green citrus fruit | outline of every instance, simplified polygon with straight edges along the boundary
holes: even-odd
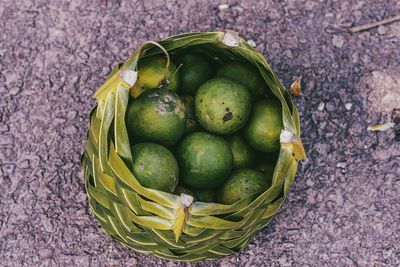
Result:
[[[221,77],[229,79],[241,84],[247,88],[250,92],[254,98],[260,97],[265,93],[267,85],[259,73],[257,69],[249,64],[240,62],[230,62],[223,65],[217,72],[216,77]]]
[[[229,177],[223,185],[218,195],[220,203],[225,204],[232,204],[251,195],[256,193],[260,193],[266,190],[268,186],[268,181],[264,176],[262,172],[250,169],[238,169]]]
[[[283,127],[282,117],[281,104],[278,100],[272,99],[262,99],[255,103],[253,107],[252,114],[247,124],[244,128],[243,132],[245,140],[256,150],[263,152],[270,152],[278,150],[280,146],[280,134]]]
[[[173,92],[165,89],[153,89],[141,94],[129,107],[127,112],[126,121],[128,132],[135,142],[152,142],[161,144],[167,146],[171,146],[179,140],[183,134],[185,129],[186,113],[184,105],[179,96]]]
[[[215,189],[196,189],[194,190],[193,191],[194,196],[196,200],[196,201],[207,202],[215,202],[216,198],[216,193],[217,193]]]
[[[186,114],[185,133],[186,134],[193,132],[199,129],[199,126],[197,120],[195,116],[194,102],[194,98],[191,96],[181,96],[181,99],[185,106]]]
[[[256,169],[262,172],[264,176],[268,183],[268,187],[269,186],[272,184],[274,169],[275,169],[275,165],[267,162],[263,163],[257,163],[256,165]]]
[[[177,92],[179,88],[179,73],[174,74],[175,66],[173,62],[171,61],[166,73],[165,70],[167,59],[164,55],[154,55],[141,59],[138,64],[138,76],[137,80],[135,84],[130,90],[130,95],[134,98],[136,98],[145,91],[152,89],[159,88],[166,78],[169,79],[169,83],[166,88],[172,91]]]
[[[178,185],[175,190],[174,192],[175,194],[180,196],[183,193],[187,195],[195,196],[194,195],[194,193],[189,189],[183,186],[179,185]]]
[[[180,169],[180,175],[182,183],[192,189],[199,189],[214,188],[222,184],[232,169],[232,153],[228,143],[221,137],[203,132],[194,132],[185,137],[179,145],[176,154]]]
[[[199,54],[192,53],[194,54],[183,54],[179,56],[177,62],[182,65],[179,70],[180,74],[181,81],[180,86],[180,94],[186,94],[191,95],[195,93],[198,88],[206,81],[211,78],[213,74],[213,70],[211,65],[206,56]]]
[[[244,86],[230,80],[222,78],[209,80],[200,87],[197,92],[195,98],[195,113],[202,127],[211,132],[219,134],[230,134],[240,129],[246,122],[249,116],[251,108],[251,96]]]
[[[238,135],[228,136],[227,140],[230,145],[232,151],[233,159],[233,166],[235,169],[242,168],[249,168],[253,166],[255,161],[255,153],[253,149],[243,141],[243,139]]]
[[[179,177],[179,170],[177,161],[171,152],[166,148],[158,144],[150,143],[140,143],[132,146],[133,169],[133,173],[141,185],[148,188],[169,192],[173,192],[177,185]]]

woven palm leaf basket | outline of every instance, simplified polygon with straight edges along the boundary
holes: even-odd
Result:
[[[183,261],[195,261],[220,258],[235,253],[245,247],[256,233],[268,224],[281,207],[293,182],[298,166],[298,161],[305,158],[304,148],[300,140],[300,131],[299,114],[286,91],[265,58],[235,32],[227,31],[190,33],[173,36],[157,42],[149,41],[142,44],[125,63],[118,65],[111,73],[104,84],[95,92],[96,103],[90,115],[90,122],[85,149],[81,159],[90,208],[104,230],[115,239],[136,251],[155,255],[162,258]],[[254,66],[264,79],[270,94],[279,99],[282,105],[282,120],[284,128],[281,133],[279,154],[273,174],[272,183],[268,189],[256,197],[250,196],[230,205],[200,202],[185,194],[177,195],[143,187],[138,181],[131,170],[132,157],[125,119],[129,98],[129,90],[135,83],[138,75],[137,66],[140,59],[149,55],[160,54],[171,55],[184,49],[189,51],[195,49],[221,59],[244,61]]]

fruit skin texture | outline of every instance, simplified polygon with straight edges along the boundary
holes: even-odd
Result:
[[[219,195],[219,202],[223,204],[232,204],[253,194],[258,192],[260,193],[264,191],[268,188],[268,180],[264,176],[262,172],[256,170],[248,169],[238,169],[229,177],[220,190]]]
[[[254,149],[261,152],[270,152],[278,150],[280,147],[280,133],[283,128],[281,104],[278,100],[272,99],[262,99],[255,103],[248,124],[244,127],[243,134],[245,139],[250,146]]]
[[[186,94],[191,95],[195,93],[198,88],[206,81],[211,78],[213,74],[213,70],[211,65],[207,58],[200,54],[183,54],[178,57],[178,65],[182,64],[179,70],[180,74],[180,94]]]
[[[146,142],[152,142],[161,144],[166,146],[170,146],[174,144],[180,139],[183,134],[185,129],[186,113],[184,105],[179,96],[173,92],[166,89],[153,89],[142,94],[129,106],[126,118],[126,123],[130,137],[133,137],[133,141]]]
[[[193,190],[194,196],[196,201],[205,202],[215,202],[216,198],[216,195],[217,191],[213,189],[206,189],[200,190],[202,189],[195,189],[197,190]]]
[[[264,94],[266,90],[265,89],[267,86],[265,82],[261,76],[256,68],[246,63],[238,62],[230,62],[223,65],[217,72],[216,77],[221,77],[226,78],[241,84],[246,87],[254,98],[258,98]]]
[[[195,113],[202,127],[211,132],[224,135],[233,133],[240,129],[246,122],[250,114],[252,97],[245,87],[228,79],[219,78],[209,80],[200,87],[197,92],[195,98]]]
[[[275,165],[270,163],[259,163],[255,165],[257,170],[262,172],[264,176],[267,181],[268,187],[271,186],[273,178],[274,168],[275,170]]]
[[[200,127],[195,116],[194,102],[194,98],[191,96],[181,96],[181,99],[185,106],[186,114],[185,130],[185,134],[188,134],[195,131],[200,129]]]
[[[159,88],[164,79],[169,77],[169,83],[166,88],[171,91],[177,92],[179,88],[179,73],[176,73],[171,77],[175,70],[175,64],[171,61],[165,78],[165,67],[167,60],[164,54],[160,55],[156,55],[144,58],[139,61],[138,66],[138,77],[136,82],[130,90],[130,95],[134,98],[136,98],[144,92],[151,89]]]
[[[158,144],[150,143],[140,143],[132,146],[133,169],[133,173],[141,185],[145,187],[167,192],[173,192],[177,185],[179,177],[179,170],[177,161],[171,152],[166,148]]]
[[[227,140],[230,145],[232,151],[233,159],[233,166],[235,169],[242,168],[249,168],[253,166],[256,158],[255,156],[255,152],[250,146],[246,144],[242,138],[238,135],[228,136]]]
[[[178,160],[180,171],[181,183],[192,189],[201,189],[214,188],[222,184],[229,174],[232,168],[232,153],[228,143],[221,137],[203,132],[194,132],[183,139],[183,140],[179,145],[176,154]]]

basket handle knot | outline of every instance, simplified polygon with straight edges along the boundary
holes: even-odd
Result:
[[[232,30],[230,30],[226,29],[221,41],[223,44],[229,47],[238,47],[240,43],[240,38],[238,33]]]
[[[185,194],[186,193],[181,193],[180,198],[180,204],[177,210],[175,221],[173,228],[173,231],[175,235],[176,242],[178,242],[180,236],[181,236],[183,229],[184,225],[185,225],[189,209],[193,203],[194,199],[193,196]]]
[[[299,137],[298,137],[293,133],[287,130],[282,130],[280,136],[280,142],[282,146],[291,146],[293,154],[293,155],[297,161],[307,159],[306,153],[303,145]]]

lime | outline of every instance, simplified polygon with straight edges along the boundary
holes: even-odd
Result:
[[[238,135],[228,136],[227,140],[230,145],[232,151],[233,159],[233,166],[235,169],[242,168],[248,168],[253,166],[255,161],[255,153],[251,147],[244,142],[242,138]]]
[[[169,192],[173,192],[178,183],[179,175],[178,163],[172,153],[166,148],[158,144],[150,143],[140,143],[132,146],[133,169],[133,173],[141,185],[148,188]]]
[[[266,190],[268,186],[268,181],[264,176],[262,172],[250,169],[238,169],[229,177],[223,185],[218,195],[220,203],[225,204],[232,204],[253,194],[260,193]]]
[[[211,134],[203,132],[194,132],[185,137],[178,147],[176,154],[180,169],[180,175],[182,183],[192,189],[199,189],[214,188],[222,184],[232,169],[232,153],[228,143],[221,137]]]
[[[181,99],[184,104],[186,112],[185,135],[199,129],[199,126],[197,120],[195,116],[194,102],[194,98],[191,96],[181,96]]]
[[[196,201],[207,202],[215,202],[216,198],[216,193],[217,193],[215,189],[195,189],[197,190],[193,190],[194,198],[195,196]]]
[[[275,165],[274,164],[263,162],[265,163],[257,163],[256,165],[256,169],[262,172],[264,176],[268,183],[268,187],[269,186],[272,184],[274,169],[275,169]]]
[[[170,80],[166,88],[169,90],[177,92],[179,88],[179,74],[177,73],[174,74],[175,66],[173,62],[171,61],[166,73],[165,70],[167,59],[165,56],[160,54],[161,55],[157,55],[146,57],[140,60],[138,64],[138,76],[137,80],[135,84],[130,90],[130,95],[134,98],[136,98],[145,91],[150,89],[154,89],[160,87],[164,83],[166,78]]]
[[[185,129],[186,113],[184,105],[179,96],[173,92],[165,89],[153,89],[142,94],[129,106],[126,118],[126,122],[129,134],[135,141],[144,142],[152,142],[161,144],[167,146],[171,146],[179,140],[183,134]]]
[[[223,65],[217,72],[216,77],[221,77],[229,79],[241,84],[247,88],[255,99],[263,95],[267,86],[265,82],[257,69],[253,66],[247,63],[239,62],[230,62]]]
[[[213,70],[211,65],[206,56],[199,54],[191,53],[193,54],[183,54],[179,56],[177,61],[178,65],[182,64],[179,70],[180,74],[181,81],[180,86],[180,93],[190,95],[194,94],[197,89],[206,81],[211,78],[213,74]]]
[[[244,128],[243,133],[246,141],[256,150],[263,152],[270,152],[278,150],[280,146],[280,134],[283,127],[282,117],[281,104],[278,100],[272,99],[262,99],[255,103],[253,109],[252,114],[247,125]]]
[[[210,80],[203,84],[198,90],[195,97],[195,113],[202,127],[211,132],[219,134],[230,134],[240,129],[246,122],[249,116],[251,108],[251,96],[244,86],[227,79],[221,78]]]

